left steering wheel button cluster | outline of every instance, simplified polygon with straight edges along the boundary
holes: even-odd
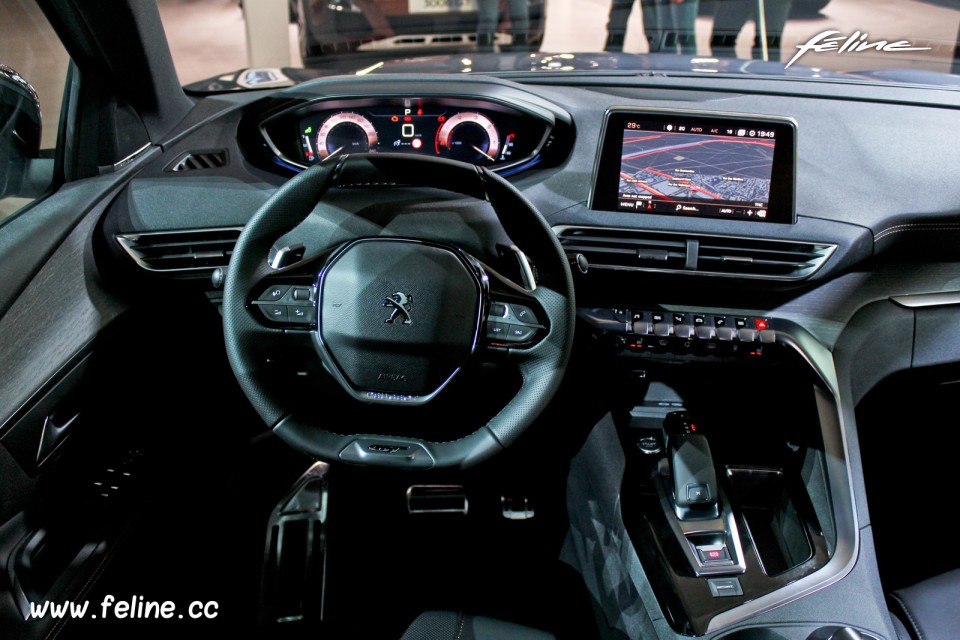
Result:
[[[274,322],[289,324],[311,325],[316,321],[315,295],[315,289],[309,286],[273,285],[263,291],[254,303],[260,310],[264,317]]]

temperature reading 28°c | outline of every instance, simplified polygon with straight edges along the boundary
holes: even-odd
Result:
[[[460,112],[445,121],[438,131],[436,141],[436,153],[458,160],[475,164],[483,164],[495,162],[500,149],[500,136],[492,121],[485,115],[475,112]]]

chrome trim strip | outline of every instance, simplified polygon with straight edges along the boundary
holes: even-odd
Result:
[[[176,234],[233,231],[242,232],[244,227],[214,227],[208,228],[144,232],[125,234],[116,234],[115,239],[124,251],[143,269],[147,271],[159,273],[193,272],[211,270],[218,267],[191,267],[168,269],[157,269],[149,267],[133,250],[133,246],[139,237],[150,236],[159,236]]]
[[[453,513],[465,515],[469,512],[469,503],[462,485],[420,484],[409,486],[406,492],[406,496],[407,510],[409,514],[451,514]],[[435,490],[436,489],[446,489],[451,490],[449,497],[453,498],[458,497],[463,497],[463,508],[425,509],[414,508],[411,503],[415,489]]]
[[[930,307],[960,305],[960,291],[949,291],[947,292],[942,292],[918,294],[910,294],[890,297],[891,301],[901,306],[914,309]]]
[[[119,169],[129,164],[152,147],[152,142],[148,142],[140,148],[136,150],[128,156],[113,164],[112,167],[115,170]]]
[[[708,624],[707,633],[712,633],[749,620],[755,616],[799,599],[836,583],[851,572],[856,563],[859,551],[859,525],[854,496],[854,483],[849,463],[849,445],[847,440],[838,381],[832,355],[829,350],[801,327],[789,321],[780,321],[782,328],[777,330],[777,341],[792,348],[811,366],[823,383],[825,390],[815,386],[814,391],[824,444],[824,457],[837,535],[836,548],[832,558],[819,570],[779,589],[715,616]]]

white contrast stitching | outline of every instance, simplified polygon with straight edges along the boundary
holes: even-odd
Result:
[[[874,236],[875,242],[887,236],[906,231],[928,231],[950,229],[960,229],[960,223],[943,223],[937,224],[933,223],[925,224],[918,224],[906,224],[898,225],[883,230]]]

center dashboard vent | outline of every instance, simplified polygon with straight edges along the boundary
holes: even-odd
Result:
[[[164,168],[165,172],[181,172],[206,169],[211,169],[223,167],[227,165],[229,161],[228,152],[224,149],[210,150],[189,152],[179,157]]]
[[[838,246],[834,244],[796,241],[622,229],[563,226],[554,228],[566,253],[571,254],[582,253],[593,269],[631,270],[775,280],[801,280],[809,277],[821,268]]]
[[[139,266],[148,271],[188,275],[192,273],[211,272],[214,268],[227,266],[242,227],[218,228],[154,232],[135,234],[117,234],[116,239],[125,252],[136,261]]]

